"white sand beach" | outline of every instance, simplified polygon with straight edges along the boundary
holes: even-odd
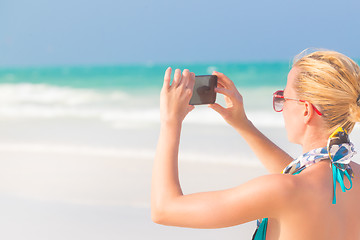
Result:
[[[255,228],[255,222],[229,228],[211,230],[195,229],[161,226],[152,222],[150,215],[150,189],[152,165],[159,127],[157,123],[137,128],[115,128],[103,122],[86,119],[54,118],[56,119],[1,119],[0,124],[0,157],[0,238],[9,240],[32,239],[36,240],[61,239],[84,239],[88,240],[97,239],[199,239],[250,239]],[[227,125],[206,126],[184,123],[180,153],[180,177],[184,193],[223,189],[236,186],[256,177],[267,173],[238,134]],[[279,144],[294,154],[299,154],[299,148],[287,143],[285,131],[280,128],[263,128],[264,132]],[[355,141],[359,142],[358,136]]]
[[[209,230],[190,229],[160,226],[151,222],[149,203],[151,168],[151,161],[132,159],[125,161],[112,157],[72,156],[71,154],[9,153],[2,152],[1,169],[1,213],[0,221],[2,228],[0,235],[3,239],[167,239],[197,238],[202,239],[249,239],[254,227],[253,223],[225,229]],[[186,162],[182,167],[183,188],[185,192],[219,189],[236,185],[244,179],[262,173],[261,169],[249,167],[245,168],[222,165]]]

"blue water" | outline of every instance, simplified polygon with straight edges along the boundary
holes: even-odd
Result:
[[[162,83],[164,72],[168,66],[160,65],[130,65],[128,66],[105,66],[83,67],[60,67],[46,68],[0,69],[0,84],[8,83],[13,84],[20,83],[47,84],[55,86],[64,86],[76,88],[111,89],[116,88],[129,89],[152,88],[160,88]],[[287,73],[290,67],[289,62],[276,62],[272,63],[230,63],[208,64],[177,64],[169,65],[174,69],[178,68],[182,69],[186,68],[198,75],[210,74],[215,70],[224,73],[229,77],[240,87],[278,86],[285,85]]]

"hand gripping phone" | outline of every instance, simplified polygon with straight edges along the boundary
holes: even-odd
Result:
[[[193,94],[190,100],[189,104],[192,105],[211,104],[215,103],[216,99],[216,95],[215,88],[217,85],[217,76],[215,75],[198,75],[200,76],[195,76],[195,84],[193,90]]]

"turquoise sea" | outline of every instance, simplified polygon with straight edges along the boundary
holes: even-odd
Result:
[[[162,65],[125,65],[121,66],[104,66],[82,67],[49,67],[0,69],[0,84],[17,84],[22,83],[41,84],[45,84],[62,87],[101,89],[136,89],[157,88],[161,87],[163,74],[168,66]],[[282,85],[286,80],[286,75],[290,67],[290,62],[260,63],[231,63],[209,64],[177,64],[169,65],[174,69],[178,68],[183,69],[187,68],[198,75],[206,74],[210,74],[215,70],[224,73],[234,80],[237,85],[243,87],[252,87]]]

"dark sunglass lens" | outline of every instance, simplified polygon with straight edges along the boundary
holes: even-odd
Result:
[[[283,90],[280,90],[276,91],[273,95],[273,106],[275,111],[280,112],[281,112],[284,104],[285,99],[281,96],[283,96]]]
[[[275,95],[274,100],[274,107],[275,111],[279,111],[278,112],[282,111],[285,99],[280,97],[276,97]]]

